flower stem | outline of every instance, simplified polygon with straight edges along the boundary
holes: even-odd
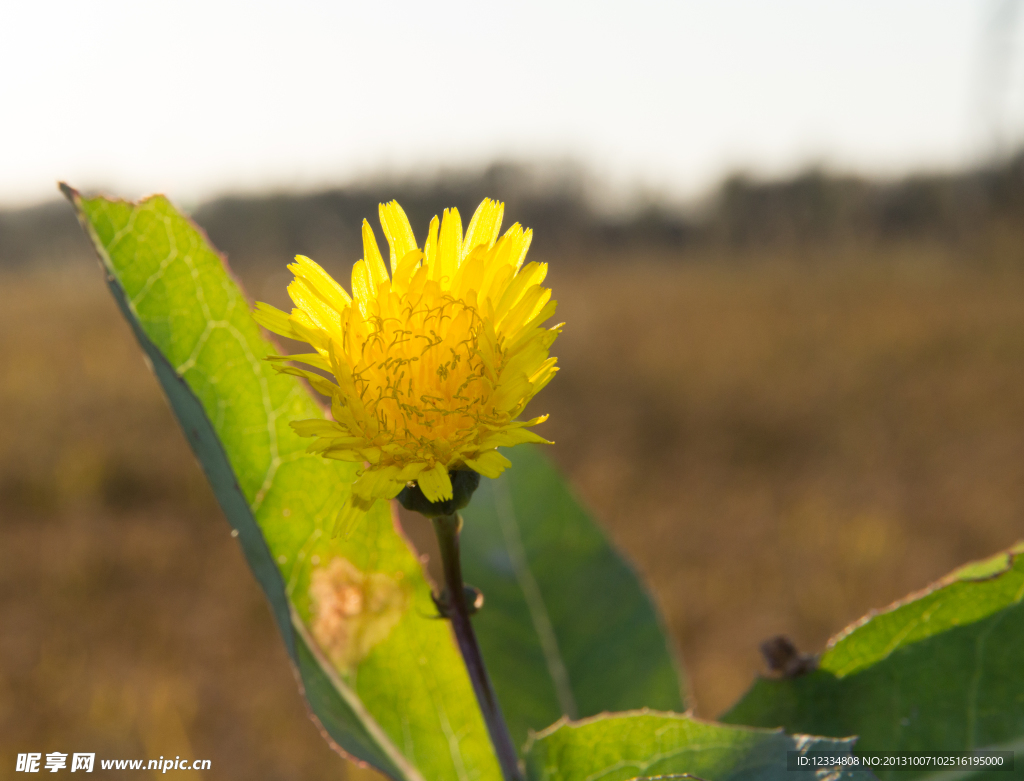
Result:
[[[461,528],[461,517],[456,513],[432,518],[442,558],[447,598],[447,612],[470,678],[504,777],[505,781],[520,781],[522,777],[519,768],[517,754],[484,664],[472,626],[462,578],[459,548],[459,532]]]

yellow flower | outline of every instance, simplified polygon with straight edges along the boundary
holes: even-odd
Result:
[[[290,423],[300,435],[317,438],[308,450],[326,457],[367,464],[352,485],[351,500],[341,512],[343,527],[380,499],[393,499],[409,481],[416,481],[428,500],[435,502],[453,498],[449,471],[467,468],[494,478],[511,463],[495,448],[527,442],[548,442],[528,429],[548,417],[516,420],[532,397],[551,380],[557,368],[548,351],[562,326],[542,327],[555,311],[550,290],[542,286],[547,264],[523,264],[533,234],[516,223],[499,238],[504,205],[486,198],[477,209],[464,235],[457,209],[445,210],[442,221],[434,216],[421,252],[405,214],[396,201],[379,207],[380,220],[390,247],[390,278],[368,221],[362,223],[364,255],[352,268],[351,296],[315,262],[301,255],[288,268],[296,276],[287,289],[295,306],[290,315],[260,302],[253,316],[271,332],[311,344],[315,353],[269,357],[281,371],[307,378],[315,389],[331,398],[332,420],[304,420]],[[333,376],[333,381],[315,371],[289,366],[282,361],[296,361]]]

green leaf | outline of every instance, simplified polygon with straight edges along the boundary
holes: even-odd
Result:
[[[831,641],[815,672],[790,680],[759,680],[722,720],[732,723],[785,728],[790,731],[832,735],[859,735],[858,749],[866,752],[887,751],[970,750],[980,748],[1024,748],[1024,554],[1024,543],[988,560],[965,566],[933,586],[853,625]],[[900,772],[897,777],[908,780],[923,773]]]
[[[869,780],[873,777],[869,772],[796,772],[787,770],[788,751],[808,752],[815,751],[841,756],[849,756],[853,739],[834,740],[804,736],[788,736],[779,731],[726,726],[702,721],[678,714],[643,711],[602,716],[575,723],[560,722],[531,739],[526,756],[528,781],[634,781],[639,779],[693,776],[710,781],[812,781],[827,777],[831,781]]]
[[[515,741],[521,745],[530,730],[545,728],[564,714],[574,719],[609,711],[649,708],[683,711],[682,681],[657,611],[636,576],[578,504],[546,457],[535,446],[521,445],[506,451],[513,465],[497,480],[484,480],[464,515],[462,542],[465,579],[485,593],[485,606],[473,619],[484,657]]]
[[[149,359],[269,601],[313,713],[339,749],[396,779],[497,779],[499,771],[463,665],[446,624],[426,617],[435,612],[421,567],[398,531],[387,505],[382,502],[347,539],[324,534],[345,499],[355,466],[305,454],[307,444],[287,425],[292,420],[324,417],[321,409],[298,379],[274,372],[263,356],[277,351],[252,321],[249,304],[204,235],[160,195],[135,203],[97,198],[88,200],[64,186],[99,254],[112,292]],[[354,594],[365,608],[339,609]]]

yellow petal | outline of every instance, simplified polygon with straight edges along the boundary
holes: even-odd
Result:
[[[532,241],[532,230],[528,229],[524,230],[519,223],[514,223],[497,242],[495,262],[512,265],[515,271],[519,271],[527,254]]]
[[[365,260],[359,260],[353,265],[352,274],[352,291],[354,300],[363,318],[369,317],[369,302],[375,297],[376,287],[373,283]]]
[[[375,296],[378,285],[388,280],[388,275],[371,226],[365,218],[362,225],[362,234],[364,250],[364,259],[372,292]],[[352,293],[355,294],[355,288]]]
[[[396,483],[396,478],[400,471],[398,467],[393,465],[385,467],[367,469],[353,484],[352,488],[353,494],[362,499],[380,498],[387,499],[393,498],[401,489],[402,483]]]
[[[529,379],[548,358],[548,351],[542,338],[529,340],[513,353],[506,353],[506,361],[500,376],[500,382],[504,382],[506,377],[511,377],[521,373]],[[538,337],[543,337],[545,331],[535,332]]]
[[[534,285],[525,292],[520,300],[498,323],[498,331],[510,337],[516,335],[523,324],[531,319],[544,308],[551,296],[551,290],[540,285]]]
[[[291,421],[290,426],[300,437],[323,436],[338,436],[342,434],[337,425],[333,421],[312,419],[307,420]]]
[[[531,385],[527,377],[522,373],[506,378],[507,373],[503,373],[500,386],[493,399],[494,407],[503,412],[507,412],[516,407],[531,390]]]
[[[480,204],[474,214],[467,229],[461,253],[463,259],[479,245],[484,245],[488,250],[493,246],[500,231],[500,227],[505,204],[485,198]]]
[[[515,252],[513,260],[514,265],[517,272],[521,269],[522,266],[532,241],[533,232],[532,229],[527,229],[523,232],[522,236],[515,245]]]
[[[362,520],[368,510],[372,508],[375,500],[368,505],[351,494],[344,503],[335,520],[330,536],[334,538],[341,536],[347,539],[351,534],[358,522]]]
[[[325,458],[347,462],[362,463],[364,460],[359,452],[354,451],[352,447],[347,445],[336,448],[328,448],[320,454]]]
[[[458,298],[476,303],[477,299],[477,292],[486,273],[488,257],[485,249],[480,245],[476,250],[465,257],[456,275],[452,285],[452,294]]]
[[[402,295],[408,291],[411,285],[414,276],[423,258],[423,254],[417,249],[408,253],[398,261],[398,265],[393,274],[392,288],[397,294]]]
[[[478,301],[484,308],[483,314],[492,320],[497,306],[514,277],[515,271],[512,265],[506,264],[487,269],[478,292]]]
[[[446,281],[450,287],[461,260],[462,242],[462,229],[461,220],[457,209],[444,210],[440,230],[437,253],[437,258],[434,264],[434,272],[431,278],[440,282]]]
[[[293,332],[292,338],[307,342],[322,354],[331,340],[331,334],[313,321],[307,313],[299,309],[293,309],[289,319]]]
[[[434,279],[435,269],[437,261],[437,251],[439,224],[438,217],[435,215],[432,219],[429,226],[427,238],[424,245],[424,264],[428,273],[428,278]]]
[[[336,385],[320,375],[313,372],[300,369],[296,367],[288,366],[275,365],[274,369],[283,374],[288,374],[306,379],[315,390],[320,393],[327,396],[333,396],[334,392],[338,389]]]
[[[331,367],[329,362],[319,353],[306,353],[304,354],[291,354],[283,356],[267,356],[266,360],[274,362],[292,361],[306,364],[325,371],[330,371]]]
[[[330,436],[319,438],[307,448],[306,452],[322,455],[329,451],[336,452],[346,451],[351,452],[356,450],[361,446],[365,444],[365,439],[358,437],[341,437]]]
[[[417,479],[418,484],[425,497],[431,502],[436,502],[451,499],[453,495],[453,490],[447,468],[438,461],[433,468],[421,472]]]
[[[297,255],[294,263],[287,266],[296,276],[308,280],[320,296],[339,311],[349,305],[351,299],[347,292],[319,265],[308,257],[301,255]]]
[[[507,431],[498,432],[486,438],[480,443],[482,448],[505,447],[509,447],[528,442],[540,444],[554,444],[532,431],[526,428],[518,428]]]
[[[563,324],[559,324],[549,329],[540,329],[541,324],[553,316],[557,309],[557,301],[548,301],[540,311],[528,322],[519,327],[518,335],[509,333],[510,342],[506,342],[506,354],[511,355],[520,349],[528,342],[535,340],[542,344],[545,350],[549,348],[559,333]]]
[[[511,463],[506,457],[502,455],[496,450],[491,450],[485,452],[475,459],[464,459],[466,464],[483,476],[491,478],[497,478]]]
[[[318,295],[306,279],[296,278],[289,285],[287,290],[294,303],[316,328],[332,335],[338,335],[341,319],[340,312]]]
[[[387,204],[379,204],[379,216],[386,237],[390,247],[390,265],[393,276],[397,268],[398,261],[409,253],[418,249],[414,235],[408,219],[404,211],[396,201],[392,201]]]
[[[556,358],[551,357],[529,378],[532,386],[531,396],[536,394],[546,386],[558,371],[556,363]]]
[[[254,320],[260,325],[273,333],[290,338],[293,336],[293,331],[288,314],[268,304],[261,302],[257,302],[253,315]]]
[[[399,474],[396,479],[405,482],[416,479],[422,471],[423,471],[427,468],[427,464],[420,462],[413,462],[406,465]]]
[[[521,299],[527,290],[543,281],[547,272],[547,264],[534,262],[527,265],[517,273],[502,296],[495,309],[495,318],[500,322],[508,311],[512,309]]]

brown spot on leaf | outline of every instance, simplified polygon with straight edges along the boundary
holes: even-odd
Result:
[[[313,615],[312,632],[319,645],[338,669],[346,672],[351,670],[368,655],[372,648],[384,640],[401,618],[408,604],[408,593],[399,575],[393,576],[380,572],[364,573],[344,558],[336,557],[327,565],[313,571],[310,586]]]

